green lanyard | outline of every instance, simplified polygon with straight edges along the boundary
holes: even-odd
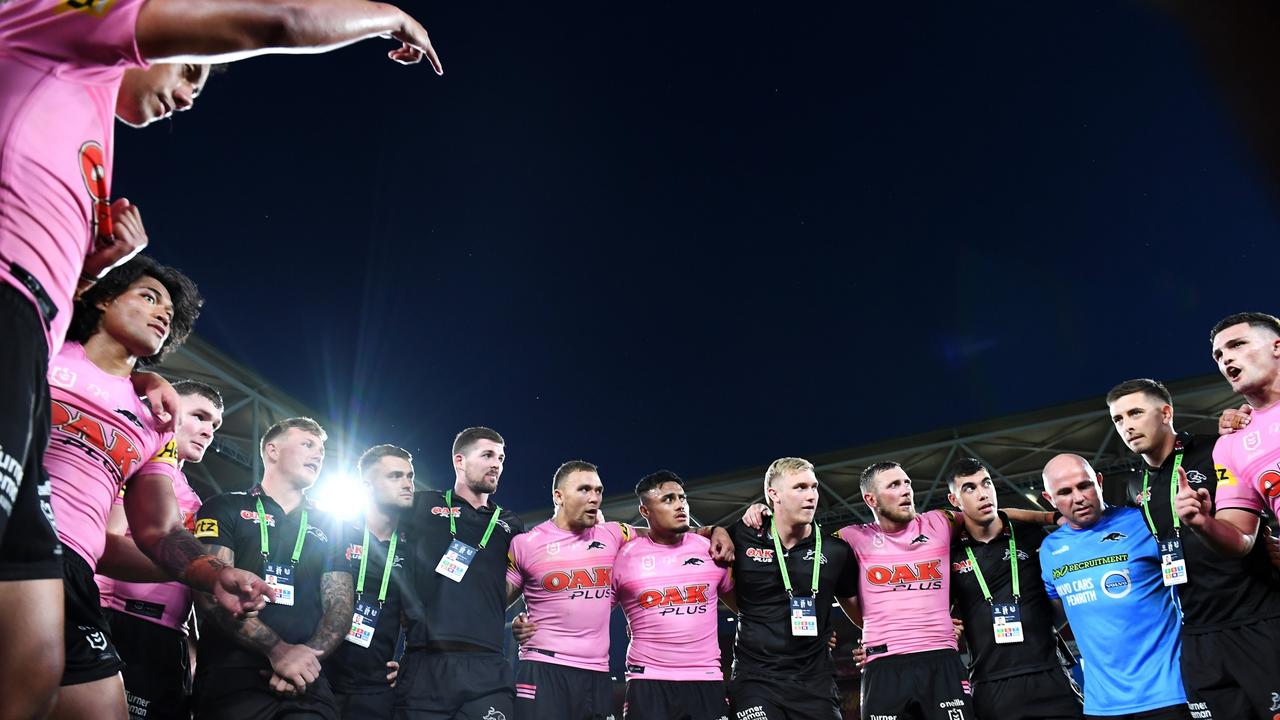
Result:
[[[1005,524],[1010,533],[1009,544],[1013,597],[1015,604],[1020,600],[1020,580],[1018,570],[1018,558],[1016,546],[1016,539],[1013,527],[1006,519]],[[978,563],[970,546],[966,546],[966,551],[972,570],[985,598],[989,604],[993,604],[993,598]]]
[[[379,593],[378,600],[380,606],[385,603],[386,596],[396,551],[398,538],[398,531],[393,529]],[[363,541],[358,583],[356,587],[357,599],[362,595],[367,568],[370,534],[366,523],[364,530]]]
[[[256,499],[256,508],[258,515],[258,522],[260,530],[260,548],[264,560],[269,558],[269,539],[265,509],[260,497]],[[308,513],[304,507],[301,514],[299,531],[291,559],[292,564],[296,566],[304,544],[308,526]]]
[[[1176,511],[1176,496],[1178,488],[1178,472],[1181,466],[1183,458],[1183,453],[1180,449],[1176,454],[1171,475],[1170,488],[1170,503],[1175,537],[1180,536],[1180,519]],[[1151,499],[1148,494],[1149,470],[1144,469],[1142,495],[1146,499],[1142,504],[1146,521],[1153,536],[1159,539],[1158,532],[1149,509]]]
[[[818,592],[822,542],[820,526],[815,521],[814,526],[815,543],[814,560],[811,585],[812,595],[816,600]],[[794,597],[786,563],[783,557],[783,552],[780,540],[777,535],[776,529],[771,526],[770,533],[773,539],[776,552],[776,560],[781,572],[784,587],[789,597]]]
[[[479,544],[479,549],[484,549],[497,523],[501,510],[501,506],[495,505],[493,515]],[[448,490],[445,494],[445,499],[448,510],[450,525],[450,531],[452,536],[456,537],[456,525],[451,503],[452,491]]]

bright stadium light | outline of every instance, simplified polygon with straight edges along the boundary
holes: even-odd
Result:
[[[317,486],[314,493],[314,501],[319,509],[332,514],[344,520],[353,520],[361,514],[364,508],[366,498],[364,485],[358,478],[351,474],[343,472],[336,472],[326,476]]]

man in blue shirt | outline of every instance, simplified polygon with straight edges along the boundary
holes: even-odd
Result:
[[[1161,551],[1147,529],[1141,511],[1133,508],[1103,506],[1100,485],[1102,478],[1083,457],[1060,453],[1043,468],[1044,496],[1065,518],[1068,524],[1051,534],[1041,545],[1040,560],[1045,589],[1057,608],[1069,620],[1084,661],[1085,717],[1136,720],[1191,720],[1180,675],[1180,615],[1170,588],[1163,586]]]

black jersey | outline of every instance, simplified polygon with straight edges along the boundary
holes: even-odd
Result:
[[[1053,610],[1042,581],[1039,548],[1046,534],[1040,526],[1011,521],[1001,512],[1000,517],[1004,525],[1002,532],[989,542],[977,541],[964,529],[951,547],[952,597],[954,612],[964,623],[966,641],[970,652],[969,673],[974,683],[1060,668],[1056,633],[1053,627]],[[1011,533],[1016,548],[1020,595],[1018,599],[1024,639],[1021,643],[996,644],[994,633],[992,604],[987,601],[979,584],[967,551],[971,550],[995,603],[1013,603],[1012,566],[1010,546]]]
[[[511,538],[525,531],[522,521],[511,511],[502,509],[497,518],[493,532],[485,548],[479,549],[480,542],[498,506],[491,501],[477,510],[464,500],[452,497],[452,510],[457,540],[478,550],[461,581],[457,582],[436,572],[436,566],[455,538],[450,529],[450,509],[440,491],[423,491],[415,494],[414,505],[407,518],[406,535],[410,543],[411,571],[411,590],[404,598],[409,648],[416,648],[439,642],[466,643],[502,653],[505,639],[506,585],[507,559]]]
[[[833,531],[823,530],[816,612],[819,629],[816,636],[796,636],[792,635],[790,600],[783,584],[770,531],[770,520],[766,519],[763,529],[753,530],[740,521],[730,528],[735,550],[733,570],[739,617],[734,649],[733,675],[815,679],[829,684],[833,670],[828,641],[831,630],[830,616],[835,598],[847,598],[857,594],[858,580],[856,561],[852,548]],[[812,534],[783,553],[795,596],[810,596],[816,537]]]
[[[392,561],[385,600],[379,604],[379,596],[390,547],[390,540],[380,541],[370,533],[362,592],[356,592],[356,603],[378,608],[374,632],[368,648],[345,639],[322,664],[335,693],[354,694],[378,692],[388,688],[386,663],[393,659],[401,628],[402,603],[401,598],[408,572],[406,536],[401,532],[398,537],[395,556]],[[347,543],[344,554],[353,571],[353,587],[359,587],[362,557],[366,549],[364,545],[364,521],[347,527]]]
[[[1187,633],[1211,632],[1280,616],[1280,586],[1275,569],[1270,565],[1263,542],[1257,541],[1252,551],[1243,558],[1225,557],[1210,549],[1194,530],[1183,525],[1180,534],[1186,559],[1188,582],[1176,587],[1184,615],[1183,631]],[[1175,460],[1181,454],[1181,467],[1186,471],[1190,488],[1205,489],[1216,499],[1217,475],[1212,455],[1216,437],[1179,433],[1175,449],[1158,469],[1141,469],[1128,482],[1127,500],[1129,505],[1141,509],[1145,503],[1160,539],[1167,539],[1174,534],[1173,513],[1170,497],[1171,482],[1176,493],[1177,478],[1173,476]],[[1149,475],[1145,495],[1143,489],[1144,473]]]

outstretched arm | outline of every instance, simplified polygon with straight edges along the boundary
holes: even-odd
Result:
[[[395,6],[363,0],[149,0],[139,13],[136,28],[137,43],[142,54],[149,62],[227,62],[268,53],[321,53],[376,36],[389,37],[402,41],[402,47],[389,53],[393,60],[406,64],[416,63],[425,56],[439,75],[442,67],[425,29],[413,18]]]

